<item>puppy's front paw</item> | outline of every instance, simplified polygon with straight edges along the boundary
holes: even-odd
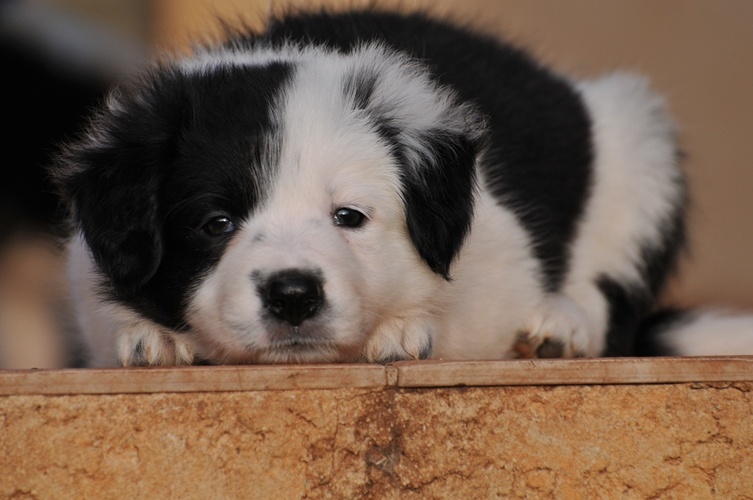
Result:
[[[420,320],[409,320],[397,318],[381,324],[368,341],[364,349],[362,357],[368,362],[374,362],[384,364],[400,361],[423,359],[427,359],[432,355],[434,327]]]
[[[584,310],[574,301],[564,296],[556,296],[548,299],[536,312],[532,317],[524,330],[520,332],[512,349],[518,358],[564,358],[583,357],[591,355],[591,326]]]
[[[145,325],[137,325],[120,333],[118,340],[118,357],[122,366],[159,366],[188,365],[193,364],[195,358],[194,351],[184,338],[175,334],[166,333]]]

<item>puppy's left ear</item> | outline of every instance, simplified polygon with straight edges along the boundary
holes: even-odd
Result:
[[[451,87],[441,85],[432,75],[433,69],[402,53],[392,51],[380,44],[358,48],[357,66],[345,82],[344,89],[355,110],[364,110],[396,160],[402,183],[401,195],[403,200],[408,234],[419,255],[434,272],[449,280],[451,265],[463,243],[472,223],[478,161],[486,146],[488,130],[485,118],[474,105],[462,101]]]
[[[471,226],[473,215],[474,197],[476,186],[476,163],[483,145],[483,129],[474,131],[432,129],[422,132],[417,143],[410,142],[404,145],[408,166],[403,171],[403,195],[408,233],[420,256],[434,272],[450,281],[450,266],[461,247]],[[483,124],[481,120],[473,119],[472,123]]]

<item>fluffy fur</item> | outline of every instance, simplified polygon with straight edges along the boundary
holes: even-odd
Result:
[[[355,12],[343,14],[300,14],[273,21],[264,33],[238,35],[222,46],[202,49],[191,57],[163,63],[113,90],[82,139],[67,146],[53,173],[70,206],[75,232],[69,243],[70,278],[76,313],[94,365],[163,365],[196,363],[385,362],[407,359],[497,359],[513,357],[633,355],[645,344],[645,325],[684,241],[685,181],[679,167],[673,127],[663,102],[641,77],[621,73],[578,83],[551,72],[517,49],[486,36],[420,15]],[[673,343],[678,353],[696,353]]]

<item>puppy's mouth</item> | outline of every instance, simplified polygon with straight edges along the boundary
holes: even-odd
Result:
[[[197,354],[209,364],[306,364],[356,362],[363,348],[363,338],[338,339],[336,332],[330,329],[327,325],[310,323],[298,326],[275,324],[268,324],[263,332],[255,331],[253,335],[256,339],[252,342],[232,345],[220,342],[210,336],[202,336],[197,339]]]
[[[333,336],[329,331],[296,327],[288,327],[268,332],[268,344],[259,353],[258,358],[261,363],[328,363],[351,362],[356,360],[360,351],[360,346],[354,345],[348,345],[334,341]]]
[[[288,343],[278,343],[257,352],[256,359],[256,363],[283,364],[335,363],[345,361],[342,357],[340,350],[335,344],[329,343],[315,343],[311,342],[297,343],[292,342]]]
[[[309,333],[303,333],[298,326],[289,328],[290,331],[284,334],[277,333],[270,335],[271,339],[269,349],[274,350],[294,350],[292,351],[303,350],[320,349],[323,347],[332,347],[333,343],[328,338],[328,336],[316,335],[312,335]]]

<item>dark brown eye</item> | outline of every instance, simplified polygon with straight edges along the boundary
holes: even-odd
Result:
[[[212,219],[204,225],[202,229],[210,236],[222,236],[231,233],[235,230],[235,225],[228,217],[220,216]]]
[[[334,212],[333,217],[335,225],[351,228],[358,228],[365,222],[365,215],[362,213],[356,210],[348,208],[339,208]]]

